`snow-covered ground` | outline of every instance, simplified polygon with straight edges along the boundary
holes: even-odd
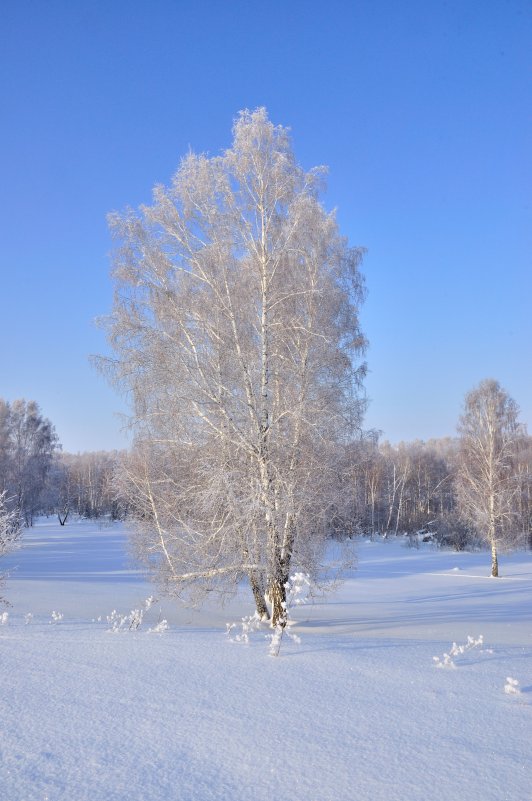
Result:
[[[269,657],[264,632],[253,635],[248,646],[229,641],[224,624],[252,612],[247,595],[235,599],[223,610],[214,605],[201,612],[184,609],[165,599],[153,605],[138,631],[109,632],[106,617],[115,609],[126,614],[156,592],[127,558],[123,527],[73,522],[62,528],[50,520],[26,533],[23,547],[0,564],[11,573],[2,592],[12,604],[6,625],[0,626],[1,699],[0,704],[0,800],[11,801],[331,801],[529,801],[532,797],[532,553],[501,557],[501,580],[490,579],[487,553],[462,554],[405,548],[401,542],[357,542],[358,566],[336,593],[296,610],[299,645],[284,638],[279,659]],[[469,635],[484,642],[449,658],[456,667],[437,668],[454,641],[463,646]],[[171,626],[164,634],[148,633],[162,616]],[[505,692],[508,676],[518,681],[519,693]],[[64,617],[51,623],[52,611]]]

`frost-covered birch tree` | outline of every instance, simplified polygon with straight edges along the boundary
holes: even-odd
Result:
[[[9,500],[10,507],[16,508],[19,515],[26,525],[31,525],[35,514],[40,510],[41,499],[58,445],[58,438],[52,423],[43,416],[36,401],[15,400],[11,404],[0,398],[0,492],[4,492]]]
[[[517,527],[519,483],[516,470],[516,445],[524,433],[518,422],[518,406],[497,381],[488,378],[466,395],[463,412],[458,429],[461,437],[457,482],[457,496],[459,508],[463,517],[474,526],[477,532],[490,546],[492,558],[491,576],[498,577],[498,549],[512,543],[520,533]]]
[[[0,491],[0,557],[6,554],[15,547],[21,532],[21,520],[17,511],[8,503],[6,491]],[[0,573],[0,588],[3,584],[4,576]],[[0,596],[0,603],[6,603],[4,599]]]
[[[21,521],[16,509],[12,508],[8,503],[7,498],[7,493],[4,491],[0,493],[0,556],[8,553],[14,545],[20,534],[21,528]]]
[[[172,595],[232,588],[244,577],[249,581],[259,614],[268,617],[267,597],[273,625],[284,620],[285,584],[293,565],[315,572],[332,515],[336,514],[339,489],[338,467],[360,423],[363,338],[357,313],[363,290],[359,267],[362,250],[350,248],[339,232],[334,214],[326,212],[318,199],[323,169],[306,172],[295,161],[287,128],[273,126],[264,109],[240,112],[234,126],[232,147],[217,157],[189,154],[182,161],[169,187],[156,186],[152,205],[109,217],[118,245],[114,258],[115,302],[107,331],[117,359],[107,364],[115,381],[130,394],[135,444],[124,466],[123,490],[138,519],[140,549]]]

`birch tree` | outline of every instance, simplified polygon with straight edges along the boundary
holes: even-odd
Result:
[[[459,508],[463,517],[474,526],[477,532],[491,547],[491,576],[498,577],[498,553],[501,547],[509,545],[517,535],[516,522],[520,487],[515,471],[516,445],[523,431],[518,423],[518,407],[496,380],[487,379],[466,395],[463,414],[460,419],[459,430],[461,437],[459,463],[457,479],[457,496]]]
[[[19,399],[10,404],[0,399],[0,491],[5,491],[11,506],[16,508],[26,525],[31,525],[35,514],[40,510],[41,498],[58,444],[58,438],[53,425],[48,419],[44,418],[36,402]]]
[[[13,508],[9,505],[6,491],[0,492],[0,556],[9,552],[14,546],[21,532],[21,521],[16,509]]]
[[[21,519],[15,508],[8,502],[6,491],[0,491],[0,557],[6,554],[15,547],[21,532]],[[0,589],[3,585],[4,581],[4,575],[0,572]],[[6,602],[0,595],[0,604],[6,604]]]
[[[273,625],[284,623],[285,586],[292,564],[315,573],[338,496],[338,467],[360,422],[364,339],[359,326],[358,307],[364,293],[359,269],[361,250],[350,248],[339,232],[334,215],[325,211],[318,197],[324,169],[305,171],[295,161],[287,129],[271,123],[264,108],[240,113],[234,125],[232,147],[217,157],[189,154],[182,161],[169,187],[156,186],[152,205],[109,217],[118,245],[114,258],[115,302],[107,330],[117,358],[106,364],[114,380],[130,394],[135,446],[124,467],[123,489],[138,519],[138,545],[169,593],[180,596],[234,588],[239,580],[247,577],[260,615],[270,614],[263,596],[269,600]]]

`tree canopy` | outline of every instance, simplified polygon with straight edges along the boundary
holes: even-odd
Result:
[[[287,129],[272,124],[263,108],[239,113],[234,126],[232,147],[216,158],[190,153],[183,159],[169,187],[156,186],[153,205],[109,217],[119,244],[114,258],[115,304],[107,329],[117,358],[108,365],[115,381],[130,394],[136,443],[126,468],[126,484],[143,532],[142,548],[170,592],[181,595],[187,586],[208,590],[233,586],[244,575],[250,580],[260,614],[266,614],[262,593],[267,589],[275,621],[283,616],[284,587],[292,561],[313,569],[326,534],[341,505],[340,472],[343,452],[359,426],[363,404],[359,392],[365,369],[360,357],[366,344],[359,325],[358,308],[364,292],[359,267],[363,251],[350,248],[338,229],[334,214],[326,212],[318,197],[324,169],[305,171],[296,163]]]

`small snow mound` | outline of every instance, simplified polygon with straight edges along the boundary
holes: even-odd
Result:
[[[519,681],[511,677],[507,677],[506,680],[507,683],[504,687],[504,692],[507,694],[520,694],[521,692],[519,685]]]

